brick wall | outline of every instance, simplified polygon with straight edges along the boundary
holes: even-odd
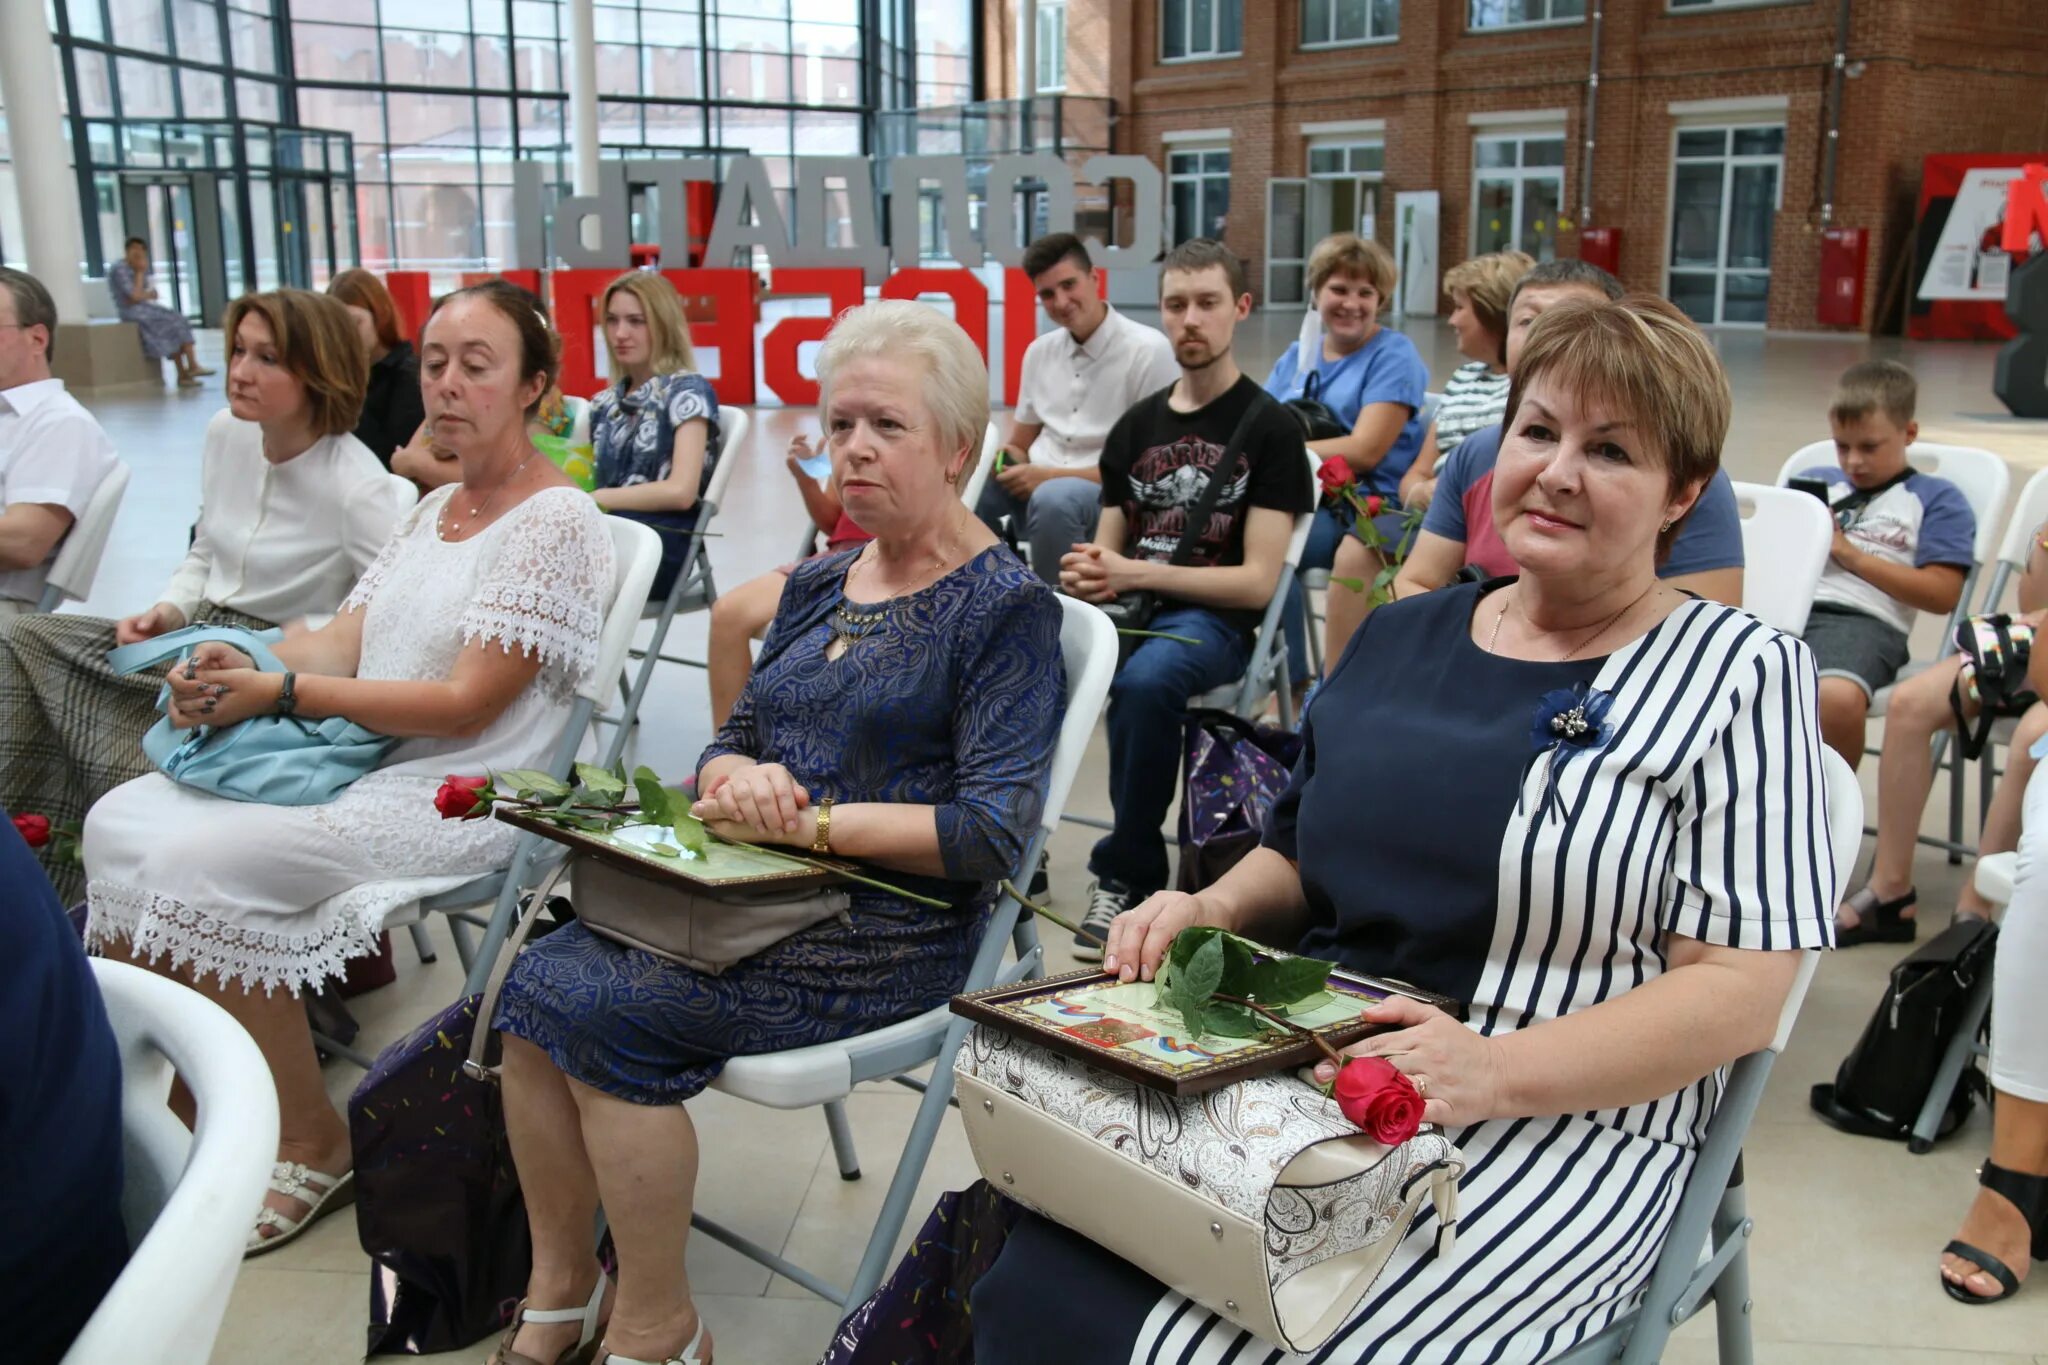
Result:
[[[1568,147],[1556,251],[1575,255],[1585,190],[1580,172],[1592,30],[1588,24],[1467,33],[1465,0],[1402,0],[1397,42],[1304,52],[1298,0],[1245,0],[1242,55],[1215,61],[1159,61],[1160,0],[1069,0],[1069,90],[1110,95],[1117,103],[1116,148],[1164,161],[1168,131],[1229,127],[1233,185],[1226,238],[1264,286],[1266,180],[1305,174],[1304,123],[1384,119],[1385,169],[1378,231],[1391,245],[1393,193],[1434,187],[1442,193],[1440,260],[1448,266],[1471,250],[1473,115],[1561,109]],[[1675,102],[1782,97],[1786,132],[1780,207],[1774,222],[1768,324],[1777,329],[1815,328],[1828,87],[1838,8],[1829,0],[1671,13],[1664,0],[1604,0],[1590,224],[1623,229],[1622,274],[1633,287],[1662,291],[1668,246]],[[1863,328],[1896,320],[1900,262],[1909,256],[1921,157],[1936,151],[2048,151],[2048,4],[2038,0],[1974,0],[1968,5],[1915,0],[1854,0],[1832,221],[1872,231]],[[1015,0],[984,0],[991,96],[1012,85]],[[1730,122],[1775,121],[1776,114],[1738,114]]]

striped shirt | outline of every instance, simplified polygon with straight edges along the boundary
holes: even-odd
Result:
[[[1473,645],[1468,628],[1480,587],[1464,586],[1397,603],[1369,617],[1304,723],[1305,756],[1275,812],[1268,843],[1296,856],[1317,927],[1303,945],[1437,989],[1456,987],[1478,1032],[1498,1035],[1592,1007],[1652,980],[1669,968],[1667,933],[1743,949],[1821,948],[1831,943],[1835,879],[1824,805],[1814,663],[1804,645],[1731,608],[1695,598],[1616,654],[1590,661],[1576,676],[1613,697],[1604,741],[1558,764],[1531,744],[1533,702],[1578,666],[1503,660]],[[1314,1358],[1332,1364],[1546,1359],[1593,1335],[1630,1308],[1647,1281],[1724,1084],[1720,1072],[1652,1101],[1594,1112],[1481,1122],[1452,1134],[1467,1158],[1455,1251],[1437,1259],[1434,1218],[1426,1206],[1358,1309]],[[1275,1365],[1293,1358],[1168,1291],[1144,1315],[1128,1360],[1153,1365]],[[1373,773],[1428,774],[1428,781],[1373,782]],[[1461,867],[1443,868],[1444,849],[1462,841]]]
[[[1510,379],[1506,372],[1492,372],[1482,361],[1472,361],[1460,366],[1448,380],[1434,418],[1439,454],[1447,454],[1469,434],[1502,421],[1508,396]]]

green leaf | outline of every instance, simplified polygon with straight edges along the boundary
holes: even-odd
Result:
[[[1168,958],[1178,964],[1183,964],[1205,943],[1224,931],[1211,926],[1191,926],[1180,931],[1171,942]]]
[[[1269,1024],[1244,1007],[1224,1002],[1212,1002],[1202,1011],[1205,1033],[1226,1037],[1245,1038],[1260,1036],[1268,1030]]]
[[[604,799],[615,799],[623,795],[626,789],[624,781],[609,770],[595,765],[579,762],[574,765],[575,774],[582,787]]]
[[[1246,940],[1226,932],[1217,939],[1221,943],[1224,966],[1218,989],[1221,993],[1241,997],[1251,995],[1257,959],[1252,947]]]
[[[1366,590],[1366,583],[1362,578],[1341,576],[1333,576],[1328,580],[1331,585],[1343,587],[1355,593],[1363,594]]]
[[[649,823],[666,824],[672,821],[673,800],[670,793],[662,785],[658,776],[649,768],[642,766],[635,771],[633,779],[636,791],[639,798],[642,818]]]
[[[1184,996],[1179,1000],[1179,1011],[1184,1022],[1185,1038],[1187,1042],[1197,1042],[1208,1033],[1204,1004],[1198,999],[1191,999]]]
[[[1222,979],[1225,967],[1223,941],[1218,935],[1212,934],[1204,940],[1185,962],[1178,989],[1184,997],[1205,1001],[1215,993]]]
[[[670,844],[660,843],[648,847],[645,851],[653,855],[665,858],[678,858],[682,856],[683,850]]]
[[[705,852],[709,838],[708,832],[700,821],[685,809],[674,812],[671,827],[676,843],[682,848],[701,855]]]
[[[528,769],[516,769],[499,774],[495,783],[501,790],[508,784],[519,796],[532,798],[551,799],[569,795],[570,789],[569,785],[543,771]]]
[[[1398,573],[1398,562],[1386,566],[1379,570],[1375,576],[1373,586],[1375,592],[1382,591],[1392,584]]]
[[[1304,957],[1270,958],[1257,964],[1249,995],[1263,1005],[1279,1008],[1290,1005],[1306,996],[1323,990],[1334,965],[1330,962]]]
[[[1155,974],[1153,984],[1157,991],[1163,992],[1168,986],[1172,971],[1173,961],[1170,953],[1163,957]],[[1155,1001],[1160,997],[1155,994]]]
[[[1317,991],[1279,1009],[1288,1016],[1307,1014],[1324,1007],[1334,998],[1329,991]]]

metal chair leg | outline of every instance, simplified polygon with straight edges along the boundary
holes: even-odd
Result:
[[[1982,972],[1965,1003],[1959,1025],[1937,1068],[1931,1087],[1912,1128],[1908,1143],[1909,1152],[1922,1155],[1931,1150],[1953,1090],[1974,1053],[1975,1040],[1991,1004],[1992,978],[1990,971]]]
[[[1752,1304],[1746,1246],[1737,1250],[1724,1269],[1714,1289],[1718,1348],[1720,1365],[1753,1365]],[[1746,1202],[1742,1185],[1734,1183],[1725,1193],[1716,1220],[1716,1243],[1730,1236],[1748,1240]]]
[[[823,1107],[838,1169],[842,1180],[853,1181],[861,1178],[861,1171],[844,1100],[835,1100],[826,1103]]]
[[[437,959],[437,953],[426,925],[423,921],[417,921],[409,927],[418,958],[422,964],[433,964]]]
[[[1964,808],[1967,788],[1964,769],[1965,761],[1959,746],[1950,756],[1949,766],[1950,784],[1949,838],[1952,846],[1964,843]],[[1952,866],[1961,864],[1963,858],[1957,848],[1952,847],[1947,850],[1947,861]]]

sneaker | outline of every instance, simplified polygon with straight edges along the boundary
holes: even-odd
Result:
[[[1130,906],[1131,896],[1120,884],[1105,879],[1090,883],[1088,908],[1079,925],[1080,932],[1074,937],[1074,956],[1080,961],[1097,962],[1102,960],[1104,953],[1102,942],[1106,938],[1113,920]]]

